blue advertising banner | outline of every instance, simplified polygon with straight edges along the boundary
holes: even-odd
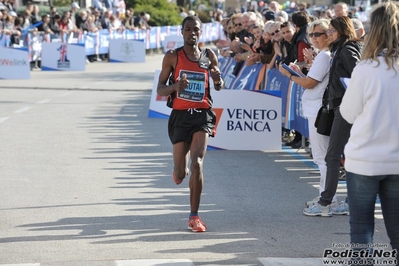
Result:
[[[290,125],[289,129],[290,128],[292,128],[298,131],[307,138],[309,135],[308,125],[306,117],[303,116],[302,103],[301,99],[303,93],[305,89],[294,82],[291,88],[291,99],[290,103],[291,105],[289,117]]]
[[[263,66],[263,64],[259,63],[251,66],[249,66],[243,65],[239,75],[238,75],[236,79],[230,87],[230,89],[237,90],[253,90],[255,89],[258,78],[259,73],[261,69]]]
[[[286,116],[287,108],[287,102],[289,102],[289,97],[290,80],[283,75],[275,68],[271,69],[267,72],[267,80],[265,88],[265,90],[270,91],[281,91],[282,105],[282,114],[283,120]]]

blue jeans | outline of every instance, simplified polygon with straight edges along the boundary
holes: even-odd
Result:
[[[331,131],[329,143],[325,159],[327,167],[325,186],[325,190],[321,193],[321,197],[319,203],[324,206],[330,205],[332,201],[337,189],[339,179],[339,175],[341,159],[341,155],[343,154],[345,145],[348,141],[352,125],[350,124],[341,116],[340,112],[339,107],[334,109],[334,119]]]
[[[378,193],[381,203],[381,207],[385,225],[392,249],[399,251],[399,175],[364,176],[348,172],[346,174],[350,217],[350,235],[352,244],[358,244],[369,245],[373,243],[374,225],[374,215],[376,198]],[[389,248],[384,249],[389,250]]]

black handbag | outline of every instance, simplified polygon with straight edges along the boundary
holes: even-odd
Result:
[[[322,134],[320,135],[330,136],[332,126],[334,118],[334,111],[333,109],[329,110],[328,107],[323,105],[319,110],[315,121],[315,126],[317,129],[317,133]]]
[[[326,99],[328,98],[327,94],[328,88],[324,91],[322,107],[319,110],[316,118],[314,126],[317,128],[317,133],[322,134],[320,135],[330,136],[331,131],[334,119],[334,111],[333,109],[329,109],[327,105],[328,100]]]

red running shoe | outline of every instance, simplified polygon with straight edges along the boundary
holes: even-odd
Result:
[[[200,216],[192,216],[189,218],[188,225],[188,229],[191,230],[193,231],[191,232],[206,232],[207,227],[206,226],[203,221],[198,217]]]

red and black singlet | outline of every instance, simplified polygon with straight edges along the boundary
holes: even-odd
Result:
[[[186,110],[192,108],[196,108],[198,109],[203,108],[207,109],[212,107],[212,99],[210,94],[209,81],[209,65],[210,63],[207,49],[201,51],[200,59],[197,61],[190,61],[181,46],[180,48],[176,49],[177,56],[177,60],[175,68],[169,80],[170,85],[176,83],[186,74],[186,78],[190,81],[190,86],[184,90],[186,91],[175,92],[169,95],[168,106],[177,110]]]

